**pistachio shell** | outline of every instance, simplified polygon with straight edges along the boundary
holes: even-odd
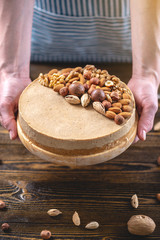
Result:
[[[65,98],[66,101],[71,104],[80,104],[80,100],[77,96],[73,95],[67,95]]]
[[[97,229],[99,227],[99,223],[95,221],[89,223],[84,227],[87,229]]]
[[[83,107],[87,107],[88,106],[90,102],[90,98],[89,94],[86,93],[82,95],[81,100],[81,104]]]
[[[103,115],[105,115],[105,108],[101,102],[99,102],[95,101],[94,103],[93,101],[93,107],[95,110]]]

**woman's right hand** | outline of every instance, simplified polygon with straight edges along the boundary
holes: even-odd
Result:
[[[17,136],[17,127],[15,113],[17,112],[18,108],[18,102],[20,95],[26,86],[31,82],[30,78],[27,78],[21,79],[17,77],[13,77],[12,75],[10,76],[5,76],[5,78],[4,79],[0,79],[0,122],[3,127],[8,130],[10,138],[11,139],[15,139]]]

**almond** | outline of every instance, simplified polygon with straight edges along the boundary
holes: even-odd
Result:
[[[118,114],[119,113],[123,111],[119,108],[117,107],[112,107],[107,110],[112,111]]]
[[[106,99],[110,102],[112,103],[112,99],[109,94],[104,94],[106,95]]]
[[[119,102],[123,105],[127,105],[131,104],[131,100],[129,99],[120,99]]]
[[[80,226],[80,219],[79,214],[75,211],[72,217],[72,222],[73,220],[74,225],[79,226]]]
[[[93,103],[93,107],[95,110],[103,115],[105,115],[105,108],[101,102],[96,101],[94,102]]]
[[[55,92],[59,92],[60,89],[64,87],[64,84],[58,84],[54,86],[54,90]]]
[[[65,98],[66,101],[71,104],[80,104],[80,100],[77,96],[73,95],[67,95]]]
[[[113,103],[112,106],[113,107],[115,107],[122,108],[122,104],[119,102],[115,102],[117,103]]]
[[[95,221],[89,223],[84,227],[87,229],[97,229],[99,227],[99,223]]]
[[[126,119],[131,117],[131,113],[129,112],[122,112],[118,114],[121,116],[122,116]]]
[[[76,72],[82,73],[83,70],[82,67],[77,67],[72,70]]]
[[[114,119],[114,118],[116,115],[117,114],[112,111],[106,111],[105,116],[110,119]]]
[[[114,118],[115,123],[119,125],[123,124],[124,122],[124,118],[122,116],[118,115],[117,114]]]
[[[132,107],[128,105],[123,105],[122,110],[125,112],[131,112],[132,111]]]
[[[72,71],[74,69],[70,68],[66,68],[61,70],[61,74],[66,73],[67,71],[67,73]]]
[[[127,224],[128,226],[128,230],[131,234],[145,236],[149,235],[153,233],[156,227],[156,225],[154,221],[149,217],[144,215],[133,215],[129,220]]]
[[[131,96],[127,93],[123,93],[122,97],[123,95],[123,99],[130,99],[131,101]]]
[[[49,209],[51,210],[47,210],[49,211],[47,212],[49,216],[57,216],[63,213],[57,209]]]

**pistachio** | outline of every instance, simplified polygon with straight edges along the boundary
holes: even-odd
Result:
[[[95,110],[103,115],[105,115],[105,108],[101,102],[96,101],[94,102],[93,103],[93,107]]]
[[[90,97],[88,93],[86,93],[82,95],[81,100],[81,104],[83,107],[87,107],[89,105],[90,101]]]
[[[65,98],[66,101],[71,104],[80,104],[80,100],[77,96],[73,95],[67,95]]]

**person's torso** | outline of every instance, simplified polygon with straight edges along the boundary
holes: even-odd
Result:
[[[130,21],[129,0],[35,0],[32,35],[32,42],[31,61],[57,61],[88,62],[123,61],[131,61],[131,44]]]

